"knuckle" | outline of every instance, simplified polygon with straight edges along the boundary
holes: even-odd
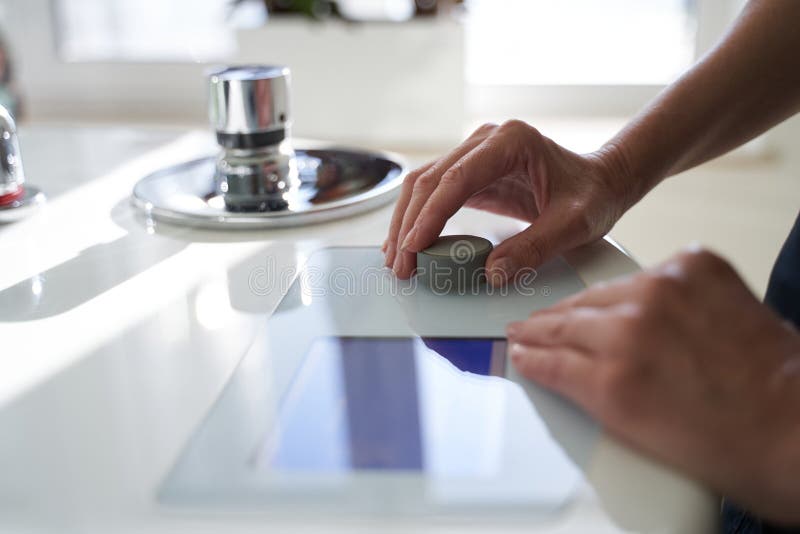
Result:
[[[511,119],[504,121],[501,127],[504,130],[525,130],[530,126],[525,122],[518,119]]]
[[[403,187],[412,188],[418,179],[423,173],[419,168],[408,173],[403,180]]]
[[[590,201],[588,198],[580,197],[574,199],[566,205],[566,209],[567,213],[573,216],[577,216],[586,213],[590,208]]]
[[[650,320],[660,317],[677,307],[690,295],[690,291],[685,280],[671,273],[660,271],[643,273],[637,284],[635,303],[633,310],[628,312],[638,318],[640,325],[648,325]]]
[[[533,127],[524,121],[517,119],[511,119],[504,122],[500,127],[501,130],[515,136],[540,136],[541,134]]]
[[[434,187],[437,183],[437,179],[434,173],[430,172],[425,172],[417,177],[412,188],[416,191],[427,191]]]
[[[610,326],[611,329],[614,334],[613,338],[617,345],[618,352],[624,355],[635,353],[638,341],[646,331],[653,317],[652,309],[645,303],[628,303],[623,306],[619,313]]]
[[[489,134],[499,127],[497,124],[490,122],[486,122],[477,128],[473,133],[471,137],[484,136]]]
[[[689,272],[701,272],[707,274],[712,274],[718,276],[723,276],[733,274],[733,269],[727,261],[717,254],[705,248],[695,248],[682,252],[678,258]]]
[[[645,300],[650,304],[657,304],[671,299],[677,295],[683,293],[685,289],[685,282],[680,278],[668,272],[662,271],[649,272],[643,279],[642,289]]]
[[[569,222],[570,230],[570,234],[582,236],[585,238],[599,237],[593,217],[591,213],[591,207],[588,200],[580,199],[572,202],[567,208],[567,219]]]
[[[463,183],[465,179],[465,174],[464,167],[462,162],[457,162],[449,169],[443,174],[439,184],[450,185],[457,185]]]

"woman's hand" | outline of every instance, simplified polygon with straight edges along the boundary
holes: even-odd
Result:
[[[711,253],[696,250],[681,254],[655,270],[611,283],[597,285],[552,307],[508,327],[512,359],[521,374],[572,399],[622,439],[644,451],[700,479],[738,503],[774,521],[800,522],[800,334],[756,299],[729,265]]]
[[[610,147],[589,155],[578,155],[561,147],[524,122],[511,120],[500,126],[488,124],[481,127],[451,153],[410,173],[404,182],[384,246],[387,266],[391,266],[400,278],[409,278],[415,269],[415,253],[431,244],[439,235],[448,219],[463,205],[517,218],[532,223],[530,227],[500,244],[489,257],[487,265],[492,283],[506,283],[521,267],[535,267],[560,252],[602,237],[633,202],[631,182],[626,176],[614,150]]]

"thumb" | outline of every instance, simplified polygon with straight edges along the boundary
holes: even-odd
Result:
[[[588,223],[582,213],[574,213],[552,206],[546,210],[526,229],[504,241],[494,249],[487,260],[487,274],[489,282],[496,286],[503,285],[512,280],[523,268],[535,268],[559,253],[590,241],[592,237]]]

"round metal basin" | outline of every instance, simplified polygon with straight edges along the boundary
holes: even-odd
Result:
[[[229,209],[217,172],[217,158],[213,156],[183,163],[157,171],[143,178],[134,187],[132,199],[134,205],[157,220],[199,227],[222,229],[252,229],[303,225],[343,218],[367,211],[383,205],[394,199],[407,169],[401,158],[391,153],[344,148],[326,144],[314,144],[294,147],[298,186],[280,198],[287,200],[275,206],[265,201],[249,210]]]

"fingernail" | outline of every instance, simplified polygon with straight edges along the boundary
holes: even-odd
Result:
[[[387,252],[388,248],[388,240],[385,240],[382,245],[381,247],[381,251],[385,254]]]
[[[393,244],[389,244],[386,251],[385,255],[385,259],[384,263],[385,267],[391,268],[393,264],[394,260],[394,248]]]
[[[392,267],[393,272],[396,274],[398,273],[401,266],[403,254],[402,252],[398,251],[394,260]]]
[[[508,256],[494,261],[488,273],[489,281],[493,284],[501,284],[511,279],[515,271],[515,266],[513,261]]]
[[[417,230],[414,226],[407,235],[402,244],[400,249],[406,252],[416,238]]]
[[[507,338],[511,338],[516,337],[519,332],[519,328],[520,328],[518,323],[509,323],[506,328],[506,334]]]
[[[509,351],[512,361],[517,362],[521,359],[525,350],[524,346],[518,343],[513,343],[510,348]]]

